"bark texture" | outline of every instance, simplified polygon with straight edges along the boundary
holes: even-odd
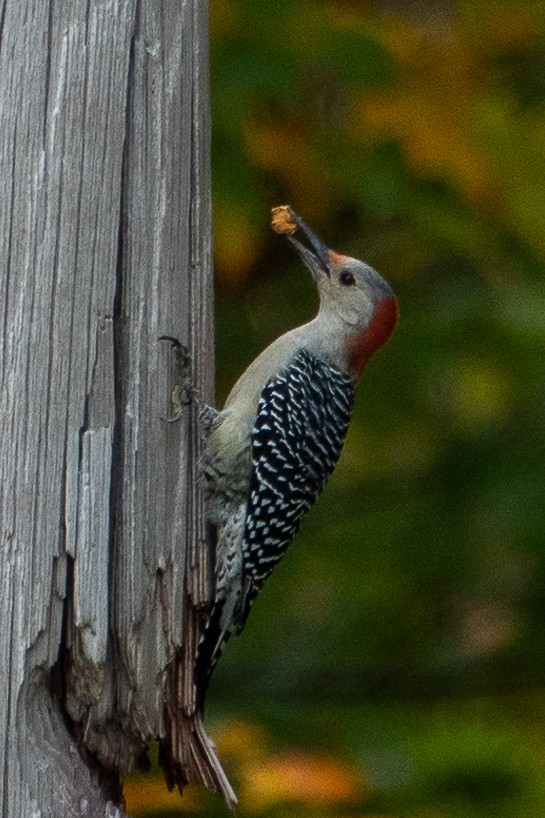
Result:
[[[195,717],[191,665],[199,628],[199,611],[208,603],[209,573],[202,503],[195,471],[199,448],[194,404],[182,405],[177,424],[161,420],[177,410],[170,397],[180,378],[180,357],[166,335],[177,339],[191,351],[191,378],[204,400],[212,398],[213,360],[207,27],[207,3],[202,0],[69,0],[0,0],[0,583],[0,813],[5,818],[64,816],[123,816],[118,778],[142,762],[148,742],[158,737],[169,784],[199,781],[222,792],[231,806],[235,799],[199,719]]]

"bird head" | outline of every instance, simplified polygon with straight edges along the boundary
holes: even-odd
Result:
[[[339,254],[329,249],[324,243],[305,223],[297,214],[291,211],[293,220],[309,242],[310,248],[291,235],[287,236],[314,278],[320,295],[320,314],[335,327],[345,340],[351,369],[357,376],[369,358],[390,338],[398,319],[398,304],[389,284],[372,268],[360,260]]]

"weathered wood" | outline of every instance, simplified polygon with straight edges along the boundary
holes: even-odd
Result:
[[[171,393],[176,381],[175,354],[160,335],[174,336],[191,350],[193,380],[206,401],[212,397],[213,357],[206,1],[139,0],[4,0],[0,5],[0,307],[2,319],[0,389],[0,619],[0,759],[2,816],[122,816],[115,776],[137,766],[149,741],[158,736],[169,783],[199,780],[235,799],[199,720],[195,720],[191,664],[199,627],[198,610],[206,604],[209,591],[202,503],[195,472],[198,444],[194,405],[182,408],[180,422],[168,425],[160,417],[172,412]]]

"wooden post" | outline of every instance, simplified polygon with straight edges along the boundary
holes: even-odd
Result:
[[[180,375],[174,345],[158,339],[165,334],[179,340],[190,351],[192,380],[204,400],[212,399],[213,357],[207,27],[206,0],[140,2],[136,0],[0,0],[0,553],[0,813],[3,817],[122,816],[119,777],[141,763],[150,740],[158,739],[169,784],[199,780],[234,804],[234,797],[199,719],[195,716],[191,664],[199,630],[199,612],[208,602],[209,574],[202,502],[195,473],[199,446],[194,405],[181,406],[179,422],[169,424],[160,418],[176,411],[170,397]]]

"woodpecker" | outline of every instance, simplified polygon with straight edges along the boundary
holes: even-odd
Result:
[[[348,428],[355,391],[362,370],[373,354],[390,338],[398,318],[398,304],[388,283],[366,263],[331,251],[293,210],[284,206],[285,226],[276,232],[291,233],[287,237],[314,278],[320,298],[319,311],[313,320],[282,335],[261,353],[234,385],[221,413],[207,408],[205,426],[206,444],[201,466],[205,485],[208,521],[216,533],[215,599],[197,651],[195,674],[198,707],[203,708],[206,690],[214,668],[229,638],[243,629],[253,601],[294,538],[304,516],[323,489],[338,460]],[[292,235],[297,229],[307,238],[308,247]]]

